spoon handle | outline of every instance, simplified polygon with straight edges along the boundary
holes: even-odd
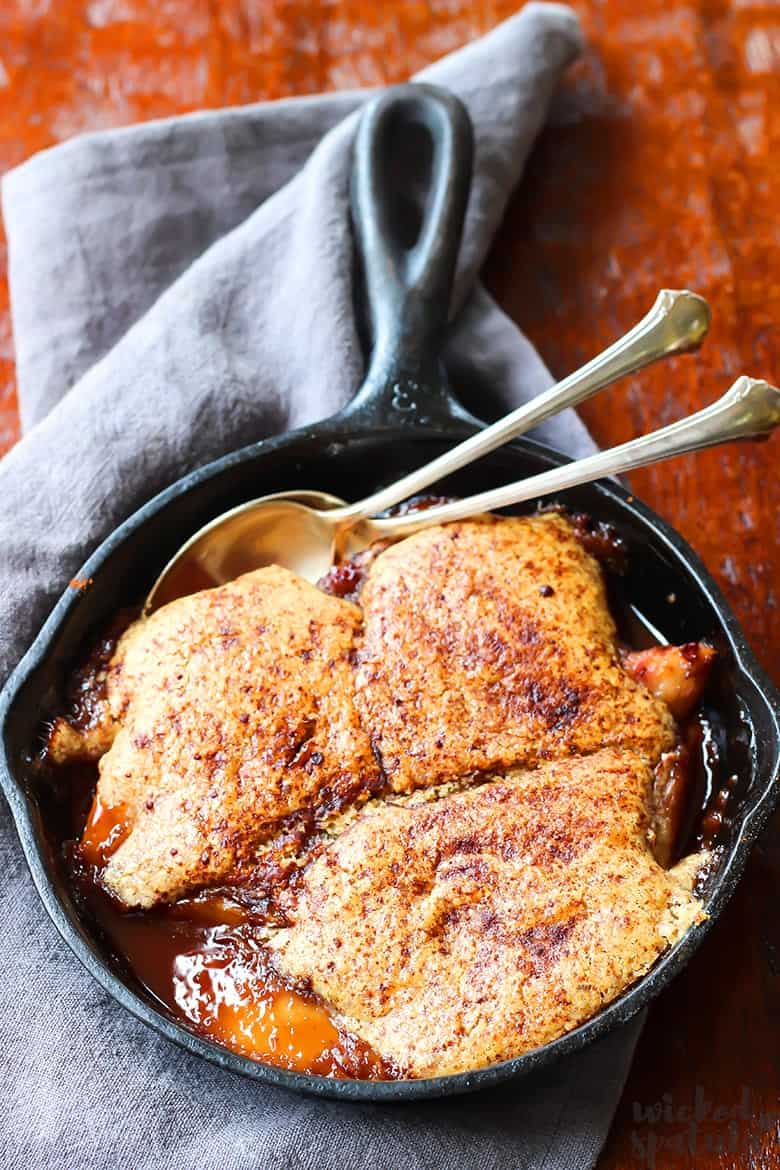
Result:
[[[339,510],[332,519],[352,523],[376,514],[422,491],[435,482],[478,459],[566,408],[576,406],[619,379],[641,369],[663,357],[697,349],[709,329],[710,312],[706,301],[694,292],[664,289],[660,291],[652,308],[632,329],[581,368],[530,401],[436,459],[362,501]]]
[[[372,538],[405,535],[439,523],[450,522],[548,495],[602,478],[628,472],[671,457],[719,445],[737,439],[766,437],[780,424],[780,391],[766,382],[742,375],[721,399],[693,415],[644,436],[607,450],[509,485],[408,516],[371,521]]]

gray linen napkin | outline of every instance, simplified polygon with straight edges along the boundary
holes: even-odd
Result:
[[[350,145],[362,92],[208,112],[84,137],[39,155],[6,177],[3,189],[24,437],[0,465],[0,679],[16,663],[66,582],[97,543],[142,502],[185,472],[237,446],[329,414],[350,398],[361,379],[362,361],[353,319],[347,199]],[[116,1007],[68,952],[41,911],[6,814],[0,827],[2,954],[0,1041],[4,1068],[0,1140],[4,1166],[128,1170],[263,1170],[442,1167],[496,1168],[591,1167],[602,1144],[630,1061],[637,1029],[632,1026],[529,1080],[467,1099],[393,1108],[319,1102],[246,1082],[180,1052]],[[460,264],[450,361],[454,380],[484,387],[485,398],[509,408],[550,384],[540,358],[474,280],[563,70],[580,49],[575,15],[562,6],[531,4],[492,34],[427,69],[421,76],[449,87],[467,101],[478,143],[475,181]],[[574,454],[589,449],[590,439],[574,415],[550,422],[544,437]]]

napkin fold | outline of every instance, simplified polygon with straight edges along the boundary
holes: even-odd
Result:
[[[365,368],[353,315],[352,248],[348,210],[351,141],[365,92],[352,92],[200,113],[82,137],[44,152],[5,176],[2,189],[24,437],[0,464],[0,679],[14,666],[70,577],[101,540],[143,502],[186,472],[236,447],[328,415],[350,400]],[[0,1139],[7,1167],[164,1170],[315,1170],[409,1170],[446,1165],[479,1170],[592,1166],[605,1137],[629,1065],[638,1028],[633,1024],[535,1076],[467,1099],[393,1107],[321,1102],[250,1083],[177,1050],[125,1013],[78,967],[39,906],[6,813],[0,826],[2,962],[0,1025],[5,1087]],[[485,37],[424,70],[419,77],[451,88],[469,107],[476,133],[475,177],[458,269],[447,363],[454,383],[470,386],[470,410],[510,409],[550,385],[550,376],[535,351],[477,282],[477,274],[563,71],[582,46],[576,17],[564,6],[533,3]],[[587,433],[573,414],[547,422],[539,436],[574,455],[593,448]]]

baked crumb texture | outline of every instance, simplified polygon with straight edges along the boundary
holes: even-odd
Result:
[[[128,908],[149,908],[218,883],[248,882],[278,841],[295,861],[296,879],[275,890],[287,922],[269,940],[277,969],[319,995],[340,1023],[415,1077],[474,1069],[531,1050],[583,1022],[635,981],[703,914],[692,890],[700,857],[667,871],[653,857],[653,768],[678,739],[670,709],[622,666],[601,572],[563,515],[548,515],[468,522],[430,529],[384,550],[370,566],[357,604],[328,595],[279,567],[261,569],[220,588],[175,601],[127,630],[100,671],[88,721],[54,723],[48,753],[55,762],[99,757],[98,799],[103,812],[114,810],[124,829],[100,876],[107,890]]]
[[[103,808],[121,810],[117,817],[131,828],[105,865],[101,880],[110,892],[128,907],[147,908],[227,879],[240,880],[269,838],[279,834],[305,836],[319,817],[380,786],[380,768],[355,711],[352,658],[361,617],[358,607],[329,596],[280,567],[270,567],[245,575],[229,585],[180,599],[130,627],[120,641],[104,676],[104,707],[86,733],[85,755],[94,741],[114,740],[99,762],[98,795]],[[49,754],[61,761],[64,747],[78,754],[73,729],[55,724]]]
[[[386,550],[371,567],[361,597],[365,626],[358,659],[356,701],[364,725],[370,728],[393,791],[404,791],[469,773],[591,752],[606,746],[631,748],[651,761],[675,741],[675,726],[667,707],[629,677],[616,654],[616,631],[609,612],[601,570],[560,515],[543,515],[488,523],[463,523],[426,530]]]
[[[343,1025],[418,1077],[469,1070],[525,1052],[563,1034],[590,1017],[649,969],[659,954],[701,917],[688,873],[662,870],[646,846],[650,769],[634,752],[606,749],[585,757],[517,770],[429,804],[371,807],[305,870],[301,891],[288,896],[289,927],[273,939],[279,966],[293,976],[310,980],[314,990],[333,1007]]]

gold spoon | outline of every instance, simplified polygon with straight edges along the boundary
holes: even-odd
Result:
[[[344,532],[335,533],[338,556],[351,555],[377,540],[398,539],[432,526],[476,516],[562,491],[600,479],[624,474],[673,457],[721,445],[735,440],[767,438],[780,424],[780,390],[765,381],[741,375],[720,399],[701,410],[672,424],[618,446],[566,464],[509,485],[404,516],[366,520]],[[311,513],[317,522],[321,522],[323,514]]]
[[[710,313],[706,300],[689,291],[661,290],[651,310],[628,333],[567,378],[446,453],[358,503],[349,504],[327,493],[312,491],[282,492],[256,499],[223,514],[195,533],[167,564],[150,591],[143,610],[146,614],[179,596],[229,581],[245,572],[273,563],[285,566],[308,580],[316,581],[332,566],[335,546],[357,548],[371,542],[362,536],[373,529],[368,519],[410,497],[534,427],[565,408],[577,406],[617,380],[664,357],[697,349],[709,329]],[[399,518],[374,522],[385,526],[400,523]],[[437,508],[426,515],[439,514]]]
[[[298,503],[289,495],[271,496],[221,517],[197,535],[166,570],[150,596],[146,611],[156,607],[159,586],[193,551],[199,566],[212,551],[216,557],[209,571],[213,584],[229,580],[240,573],[267,563],[283,563],[314,583],[321,578],[338,558],[354,554],[378,540],[398,539],[435,525],[471,517],[555,493],[602,478],[622,474],[662,460],[736,440],[768,436],[780,423],[780,390],[763,381],[741,375],[721,399],[693,415],[627,443],[497,489],[404,516],[366,519],[361,507],[330,506],[334,498],[323,493],[300,493]],[[319,511],[310,504],[319,502],[325,510]],[[216,543],[211,545],[211,533],[217,533]]]

